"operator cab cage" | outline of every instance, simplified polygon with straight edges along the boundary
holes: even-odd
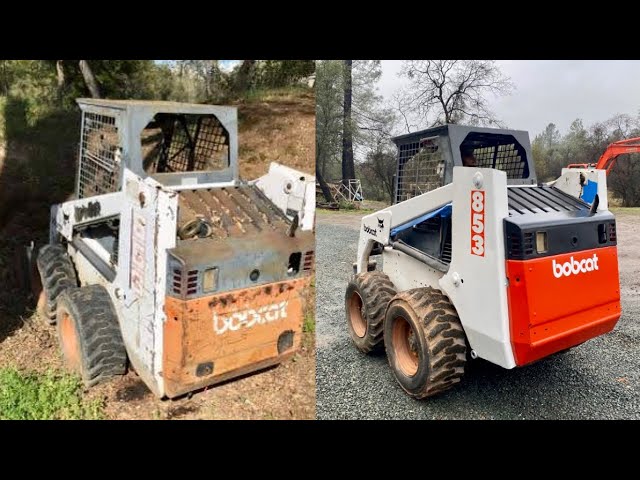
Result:
[[[79,161],[76,189],[77,199],[120,191],[125,167],[144,178],[150,176],[162,184],[170,187],[238,181],[237,152],[237,109],[230,107],[158,101],[91,99],[78,99],[77,102],[82,112],[82,119]]]
[[[395,179],[395,190],[394,203],[398,203],[443,186],[452,182],[453,166],[462,166],[462,152],[472,151],[476,159],[476,166],[482,168],[495,168],[506,172],[508,184],[513,185],[537,184],[528,133],[524,131],[455,125],[443,125],[391,138],[398,148],[398,156]]]

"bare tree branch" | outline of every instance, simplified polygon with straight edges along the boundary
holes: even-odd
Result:
[[[421,123],[439,124],[472,122],[486,125],[499,123],[489,106],[489,97],[505,95],[511,92],[513,85],[509,79],[503,75],[493,61],[469,60],[423,60],[405,62],[401,74],[411,81],[404,104],[410,107],[401,112],[407,128],[409,123],[407,118],[410,114],[421,119]]]

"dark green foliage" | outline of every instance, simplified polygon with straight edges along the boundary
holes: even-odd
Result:
[[[88,401],[81,399],[82,385],[79,379],[71,375],[48,372],[42,374],[21,372],[11,367],[2,367],[0,371],[0,419],[28,420],[51,419],[99,419],[103,417],[103,406],[101,401]]]
[[[579,118],[574,121],[565,135],[561,135],[555,124],[551,123],[539,134],[532,140],[532,151],[539,181],[550,181],[560,176],[562,168],[574,163],[581,164],[596,164],[610,143],[624,139],[640,136],[640,118],[624,114],[618,114],[603,122],[597,123],[587,128]],[[619,157],[608,178],[608,188],[624,207],[640,206],[640,155],[632,154]]]

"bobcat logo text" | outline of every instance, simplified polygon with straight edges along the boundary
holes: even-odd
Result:
[[[371,228],[366,225],[363,225],[363,228],[364,232],[369,234],[373,236],[377,236],[377,232],[375,228]]]
[[[564,263],[557,263],[555,259],[553,260],[552,265],[554,275],[557,279],[565,276],[577,275],[583,273],[599,270],[598,263],[598,258],[597,254],[593,254],[593,257],[579,260],[575,260],[573,256],[570,257],[570,260]]]
[[[287,318],[287,311],[288,301],[284,301],[277,303],[263,306],[256,309],[248,309],[231,313],[226,315],[219,315],[214,312],[213,317],[213,324],[214,330],[217,335],[221,335],[228,331],[236,331],[242,328],[249,329],[257,325],[261,325],[281,320]]]

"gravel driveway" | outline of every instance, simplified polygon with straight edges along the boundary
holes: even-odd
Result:
[[[617,213],[623,315],[613,332],[590,341],[564,354],[543,360],[527,367],[507,370],[481,360],[468,363],[463,381],[451,390],[431,399],[417,401],[408,397],[395,381],[385,355],[370,356],[359,353],[351,343],[345,322],[344,294],[356,256],[359,222],[358,215],[339,213],[319,213],[317,229],[317,270],[316,277],[317,299],[317,418],[325,419],[640,419],[640,245],[637,241],[640,235],[640,214]]]

